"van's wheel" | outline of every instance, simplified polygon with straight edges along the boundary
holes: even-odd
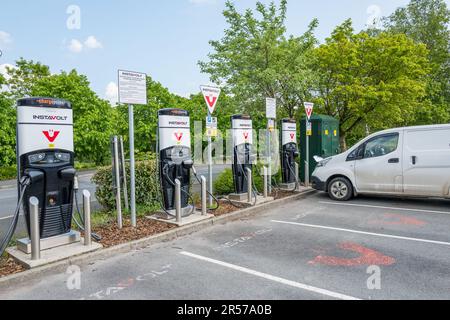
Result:
[[[329,184],[328,189],[328,193],[331,199],[338,201],[346,201],[350,200],[353,196],[353,187],[350,181],[346,178],[342,177],[340,177],[333,179]]]

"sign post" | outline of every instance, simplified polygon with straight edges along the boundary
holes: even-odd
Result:
[[[272,138],[271,140],[272,133],[275,129],[276,125],[275,126],[275,122],[277,115],[277,102],[276,98],[266,98],[266,118],[268,119],[267,130],[267,143],[268,147],[267,149],[268,171],[269,182],[268,185],[268,193],[271,194],[272,192],[272,152],[271,148]]]
[[[208,110],[207,125],[213,123],[213,119],[212,116],[215,110],[221,91],[221,89],[216,87],[201,85],[200,89],[204,97]],[[208,134],[208,164],[209,186],[209,206],[212,207],[213,205],[213,171],[212,148],[212,135]],[[217,125],[217,118],[216,123]]]
[[[136,215],[136,191],[135,168],[135,158],[134,135],[134,104],[143,105],[147,105],[147,90],[146,81],[147,77],[145,73],[134,72],[123,70],[118,70],[119,103],[123,104],[128,104],[129,116],[129,138],[130,160],[130,195],[131,217],[132,228],[137,226]]]
[[[308,187],[310,183],[309,161],[310,156],[309,155],[310,152],[309,147],[309,137],[312,136],[312,125],[310,121],[312,114],[313,114],[314,104],[309,102],[305,102],[304,105],[307,118],[306,121],[306,149],[305,170],[305,186]]]

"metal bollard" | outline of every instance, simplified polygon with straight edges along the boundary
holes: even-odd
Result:
[[[176,179],[175,182],[175,197],[176,215],[176,221],[177,223],[181,223],[182,222],[181,207],[181,183],[179,179]]]
[[[207,215],[207,181],[205,177],[203,176],[201,176],[201,199],[202,203],[201,206],[202,210],[202,214],[203,216]]]
[[[308,161],[307,161],[305,161],[305,186],[308,187],[309,187],[310,181],[309,163]]]
[[[264,166],[263,170],[264,192],[264,198],[267,198],[268,196],[268,168]]]
[[[299,165],[296,161],[295,165],[295,169],[296,183],[296,189],[294,190],[299,190],[300,186],[299,177]]]
[[[124,204],[127,211],[129,208],[128,190],[127,181],[126,165],[125,158],[124,146],[123,141],[123,137],[119,135],[119,146],[120,150],[119,150],[121,166],[122,168],[123,184]]]
[[[247,179],[248,197],[248,202],[251,203],[252,201],[252,191],[253,187],[252,182],[252,170],[249,168],[247,168]]]
[[[91,196],[90,192],[88,190],[84,190],[83,193],[83,200],[84,220],[85,224],[84,227],[85,231],[84,244],[86,246],[90,246],[92,245],[91,234],[91,208],[90,204]]]
[[[40,251],[40,239],[39,206],[39,200],[35,197],[31,197],[29,201],[30,209],[30,219],[31,253],[31,260],[38,260],[41,258]]]
[[[119,154],[118,137],[114,136],[113,140],[114,162],[115,177],[116,189],[116,198],[117,214],[118,224],[119,230],[123,228],[122,210],[121,201],[121,192],[120,179]]]

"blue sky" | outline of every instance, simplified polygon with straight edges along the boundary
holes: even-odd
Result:
[[[19,57],[36,60],[50,66],[52,73],[75,68],[81,73],[87,75],[91,82],[91,86],[101,97],[113,99],[118,68],[145,72],[177,94],[185,96],[199,91],[199,84],[209,83],[207,75],[201,74],[197,65],[197,60],[204,60],[210,49],[208,41],[212,39],[220,39],[226,26],[222,13],[225,0],[124,0],[70,0],[38,0],[34,1],[18,0],[2,0],[0,12],[0,49],[4,53],[0,59],[0,65],[11,64]],[[372,16],[391,14],[397,7],[406,5],[409,0],[289,0],[287,24],[289,34],[299,35],[305,31],[306,27],[313,18],[318,18],[320,22],[316,35],[322,40],[329,35],[335,26],[348,18],[352,18],[356,29],[363,29]],[[80,26],[79,30],[67,12],[73,4],[80,9]],[[242,10],[255,7],[255,0],[236,0],[237,7]],[[67,19],[72,23],[67,26]]]

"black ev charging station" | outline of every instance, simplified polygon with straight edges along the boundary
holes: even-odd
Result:
[[[283,189],[295,189],[299,179],[296,175],[295,165],[299,157],[299,153],[297,141],[297,125],[295,119],[283,119],[281,122],[281,153],[282,175],[282,184],[279,186]]]
[[[189,193],[191,172],[193,165],[191,146],[190,117],[188,111],[177,109],[163,109],[158,111],[158,136],[159,176],[161,185],[162,197],[162,210],[170,217],[175,217],[176,213],[175,192],[175,181],[178,179],[181,183],[181,200],[182,216],[186,216],[191,215],[194,211],[194,207],[189,204],[190,197]]]
[[[22,198],[28,233],[30,232],[29,198],[36,197],[39,201],[39,215],[40,237],[43,241],[42,250],[46,248],[45,239],[51,239],[54,246],[71,243],[80,240],[79,232],[73,232],[71,228],[73,209],[73,201],[74,181],[76,173],[74,166],[73,119],[72,105],[65,100],[49,98],[25,98],[17,101],[17,162],[19,193],[23,190],[22,182],[26,178],[30,178],[31,182],[24,192]],[[18,240],[18,248],[28,254],[30,250],[30,239]],[[55,239],[60,236],[59,240]]]
[[[253,125],[251,117],[247,115],[235,115],[231,117],[231,130],[232,136],[233,158],[232,168],[234,185],[235,189],[235,194],[230,195],[230,199],[240,201],[246,199],[248,192],[248,178],[247,169],[252,170],[255,157],[252,152],[253,144]]]

